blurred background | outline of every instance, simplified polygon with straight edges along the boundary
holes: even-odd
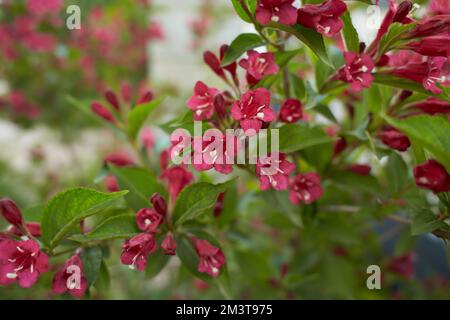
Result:
[[[153,116],[149,125],[153,133],[155,155],[168,146],[168,137],[154,124],[161,124],[185,113],[185,103],[198,79],[213,86],[222,84],[203,63],[203,51],[208,50],[217,53],[222,44],[229,44],[239,33],[252,32],[254,28],[238,19],[229,0],[46,0],[34,5],[28,0],[0,0],[0,197],[11,197],[24,209],[47,201],[51,196],[69,186],[93,186],[104,190],[103,182],[97,179],[105,155],[122,146],[113,134],[68,101],[70,97],[85,101],[102,100],[104,90],[120,91],[128,87],[136,97],[149,88],[155,96],[167,95],[164,103]],[[337,215],[318,226],[312,226],[301,239],[290,232],[289,223],[248,192],[235,210],[240,219],[238,229],[229,234],[230,241],[239,249],[229,257],[234,282],[238,283],[237,298],[388,298],[448,298],[449,273],[444,244],[432,236],[409,237],[409,229],[393,222],[369,225],[371,233],[366,233],[367,223],[364,214],[357,218],[358,229],[348,222],[346,214]],[[119,249],[111,251],[110,288],[91,293],[93,298],[134,299],[221,298],[219,292],[200,280],[192,279],[174,258],[162,273],[150,281],[145,280],[145,274],[133,272],[118,263]],[[415,269],[414,276],[400,277],[394,271],[384,279],[388,285],[380,292],[368,291],[365,286],[365,269],[369,263],[391,265],[400,274],[410,274],[410,267]],[[42,285],[29,291],[17,287],[0,287],[0,298],[55,298],[48,291],[51,274],[43,276]],[[369,42],[377,31],[366,27],[366,5],[360,4],[350,13],[362,41]],[[81,30],[68,30],[66,7],[77,4],[81,10]],[[296,247],[299,253],[292,259],[288,258]],[[281,241],[273,244],[267,234]],[[282,243],[291,243],[291,249],[281,247]],[[391,256],[403,257],[398,261],[390,261]],[[247,230],[263,230],[251,235]],[[339,105],[332,111],[339,115]],[[289,267],[284,263],[291,260]]]

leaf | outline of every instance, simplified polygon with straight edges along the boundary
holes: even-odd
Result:
[[[189,185],[180,193],[176,201],[172,218],[174,226],[178,226],[189,220],[194,219],[205,210],[211,208],[216,202],[218,195],[226,190],[234,181],[234,179],[223,183],[215,185],[210,183],[202,182]]]
[[[374,74],[374,83],[388,86],[401,89],[423,94],[424,95],[441,99],[450,102],[450,98],[445,94],[441,93],[442,94],[434,94],[429,91],[424,89],[421,83],[415,82],[411,80],[386,74]]]
[[[408,168],[406,164],[403,160],[402,157],[395,152],[394,152],[389,155],[388,162],[386,168],[387,178],[388,182],[388,186],[391,191],[395,193],[401,192],[405,187],[408,183]]]
[[[272,21],[269,25],[270,27],[284,31],[294,35],[296,37],[312,50],[317,56],[320,59],[326,64],[333,68],[334,67],[329,58],[324,42],[322,35],[313,30],[314,29],[307,28],[301,25],[297,24],[293,26],[286,26]]]
[[[112,193],[105,193],[86,188],[73,188],[58,194],[50,200],[44,213],[41,226],[42,230],[42,239],[44,243],[48,245],[50,249],[54,248],[80,221],[101,211],[109,207],[118,199],[128,193],[128,190]]]
[[[152,278],[158,275],[162,269],[166,266],[171,256],[167,255],[164,254],[162,250],[159,250],[149,256],[147,261],[147,265],[145,273],[147,278]]]
[[[121,189],[128,189],[129,191],[125,198],[132,209],[136,211],[142,208],[149,206],[150,197],[156,192],[167,198],[167,192],[164,188],[149,171],[142,168],[132,167],[120,167],[110,166],[111,172],[115,175],[118,180],[119,185]]]
[[[94,286],[101,292],[108,292],[110,288],[110,274],[107,266],[104,260],[102,260],[96,281],[95,280]]]
[[[332,142],[332,138],[327,135],[323,130],[317,127],[309,127],[308,125],[298,124],[286,124],[279,129],[280,145],[280,151],[287,153],[300,150],[316,145]]]
[[[99,273],[102,261],[103,255],[101,248],[97,246],[98,247],[94,247],[83,249],[81,253],[81,257],[83,264],[83,273],[87,279],[89,285],[92,285],[96,280]]]
[[[252,21],[250,17],[249,17],[247,13],[242,6],[239,0],[231,0],[233,6],[236,12],[242,20],[248,23],[252,23]]]
[[[164,99],[165,98],[161,97],[141,105],[136,106],[128,113],[127,120],[127,131],[130,138],[134,140],[139,132],[142,126],[151,112],[157,107],[161,104]]]
[[[358,34],[356,30],[353,25],[351,16],[350,15],[349,11],[345,11],[345,12],[341,17],[344,23],[344,25],[343,29],[342,29],[346,47],[348,52],[349,51],[357,53],[359,52],[359,39]]]
[[[46,206],[47,205],[40,204],[42,205],[37,205],[30,207],[27,208],[21,211],[24,217],[27,222],[41,222]]]
[[[436,159],[439,162],[446,167],[449,172],[450,170],[450,124],[446,117],[425,115],[421,115],[399,120],[391,118],[386,116],[385,117],[389,124],[401,131],[417,143],[429,151]]]
[[[122,238],[130,238],[140,232],[136,225],[136,216],[133,212],[133,214],[123,214],[114,216],[106,219],[93,228],[93,230],[86,234],[80,234],[70,237],[70,239],[81,243],[85,242],[96,241],[102,241],[115,239]]]
[[[303,223],[301,217],[299,206],[294,205],[288,200],[288,196],[287,192],[283,192],[271,190],[263,193],[262,194],[270,206],[274,208],[281,213],[287,216],[292,223],[299,228],[303,228]]]
[[[442,228],[447,226],[445,222],[441,220],[438,220],[436,216],[430,209],[426,208],[416,208],[413,213],[413,217],[411,227],[411,235],[417,235],[432,232],[437,229]]]
[[[395,48],[397,43],[401,40],[402,35],[403,35],[408,31],[416,27],[415,23],[406,24],[402,24],[397,22],[391,24],[388,31],[384,35],[381,39],[378,46],[378,55],[381,55]]]
[[[240,35],[233,40],[224,57],[221,63],[222,67],[226,66],[232,63],[237,60],[240,56],[249,50],[256,48],[265,44],[264,40],[260,38],[260,36],[256,34],[252,33],[245,33]]]

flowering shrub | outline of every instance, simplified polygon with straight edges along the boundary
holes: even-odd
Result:
[[[167,272],[171,278],[177,273],[176,289],[164,297],[187,297],[193,283],[201,297],[208,289],[211,297],[240,298],[364,298],[418,297],[418,291],[431,297],[448,298],[448,285],[442,281],[429,287],[416,274],[413,240],[422,233],[444,241],[450,240],[450,90],[448,86],[450,47],[450,9],[445,1],[432,1],[420,16],[411,1],[388,0],[388,8],[373,43],[362,43],[352,23],[351,10],[363,4],[338,0],[310,1],[299,7],[291,0],[230,0],[242,20],[254,26],[255,33],[238,34],[233,42],[203,53],[204,63],[223,83],[219,88],[196,78],[182,115],[158,126],[172,137],[164,150],[156,150],[154,133],[144,125],[156,108],[163,112],[164,97],[142,88],[138,95],[130,86],[122,86],[120,92],[104,91],[104,98],[86,103],[72,94],[71,102],[102,123],[122,140],[124,148],[106,156],[96,182],[103,182],[103,192],[92,188],[72,188],[57,194],[43,206],[21,211],[12,199],[0,200],[1,213],[10,226],[0,237],[0,285],[28,288],[39,282],[54,294],[68,294],[78,298],[94,293],[107,296],[110,270],[120,262],[137,278],[143,272],[149,279]],[[375,226],[387,221],[404,226],[393,254],[383,254],[384,237]],[[378,293],[366,288],[367,266],[376,264],[382,268],[382,290]],[[255,152],[251,150],[254,136],[278,143],[263,146],[260,139]],[[197,126],[206,132],[198,135]],[[94,35],[80,34],[80,39]],[[177,128],[183,134],[172,134]]]

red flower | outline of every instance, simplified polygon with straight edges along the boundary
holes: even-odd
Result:
[[[340,17],[346,10],[347,8],[344,2],[340,0],[328,0],[320,4],[307,4],[298,10],[298,15],[297,22],[306,27],[314,29],[318,32],[326,36],[332,36],[340,32],[344,25]]]
[[[61,9],[63,5],[63,0],[27,0],[27,9],[34,14],[40,16],[40,15],[44,15],[48,13],[52,14],[53,13],[58,13]]]
[[[242,95],[240,101],[235,101],[232,106],[231,110],[231,114],[234,119],[239,121],[241,126],[244,131],[251,129],[255,130],[257,134],[261,128],[263,124],[272,121],[276,118],[275,114],[270,105],[270,93],[267,89],[261,88],[248,91]]]
[[[240,60],[239,65],[247,71],[246,77],[249,84],[253,85],[257,84],[260,80],[269,75],[276,74],[279,70],[279,66],[275,63],[275,59],[273,53],[262,53],[252,50],[246,52],[248,57],[249,58]]]
[[[145,270],[147,263],[147,257],[157,249],[157,244],[152,234],[143,233],[139,234],[125,242],[122,247],[121,262],[122,264],[129,265],[131,269],[135,268],[140,271]]]
[[[294,123],[301,119],[303,115],[302,105],[300,101],[296,99],[286,99],[288,100],[284,101],[281,107],[279,117],[280,121],[288,123]]]
[[[302,174],[297,175],[291,185],[291,191],[290,189],[289,199],[292,203],[297,205],[303,203],[308,204],[312,203],[318,199],[323,195],[323,191],[321,185],[320,177],[317,173],[311,172],[310,173]]]
[[[229,47],[228,45],[222,45],[220,48],[220,58],[210,51],[205,52],[203,57],[206,64],[211,68],[213,72],[226,81],[227,79],[224,71],[226,71],[232,76],[233,80],[237,84],[238,82],[236,73],[237,65],[238,63],[234,62],[222,68],[221,65],[222,61]]]
[[[164,239],[161,244],[161,248],[162,248],[165,255],[175,255],[176,247],[176,243],[174,238],[172,234],[170,233],[168,233]]]
[[[20,210],[15,203],[15,202],[10,199],[0,199],[0,211],[4,218],[10,223],[15,226],[20,227],[23,225],[23,218]]]
[[[438,114],[449,114],[450,116],[450,103],[445,101],[434,98],[428,98],[428,99],[422,102],[417,103],[411,106],[411,108],[414,108],[419,109],[423,112],[431,115]]]
[[[351,88],[355,91],[358,92],[364,88],[369,88],[372,82],[373,78],[371,72],[374,67],[374,63],[371,57],[367,54],[363,54],[359,56],[355,53],[351,52],[344,52],[344,57],[347,64],[339,70],[338,74],[338,78],[343,81],[349,83]]]
[[[136,219],[137,224],[140,230],[152,233],[157,231],[157,229],[162,222],[163,220],[163,216],[158,213],[155,209],[149,208],[142,208],[137,212]]]
[[[39,223],[35,222],[28,222],[30,223],[25,223],[26,228],[30,234],[34,237],[40,237],[41,235],[41,228]],[[17,227],[13,225],[8,228],[8,232],[17,236],[20,237],[25,235],[22,230]]]
[[[365,176],[370,174],[371,170],[371,166],[362,164],[353,164],[349,166],[346,168],[350,171],[359,175]]]
[[[261,24],[266,25],[271,21],[278,22],[285,25],[292,25],[296,23],[297,17],[297,9],[293,5],[294,0],[259,0],[257,5],[255,13],[257,21]]]
[[[194,88],[194,92],[193,96],[189,99],[187,103],[188,107],[194,111],[194,120],[202,120],[209,119],[213,116],[214,112],[214,98],[219,92],[219,90],[215,88],[210,88],[200,81],[198,81]]]
[[[168,188],[170,196],[173,201],[178,195],[184,187],[191,183],[194,179],[193,175],[186,169],[182,166],[174,166],[170,168],[165,170],[164,170],[160,177],[168,181]]]
[[[140,134],[140,139],[147,150],[152,150],[155,144],[155,138],[153,133],[151,129],[147,127],[143,129]]]
[[[107,175],[104,180],[104,184],[106,188],[109,192],[115,192],[120,191],[120,188],[117,180],[115,176],[111,175]]]
[[[152,204],[154,208],[160,215],[164,217],[166,214],[166,212],[167,208],[165,199],[159,194],[158,193],[154,193],[150,199],[150,201]]]
[[[389,128],[377,134],[380,140],[386,145],[393,149],[400,151],[406,151],[410,146],[410,142],[407,136],[393,128]]]
[[[109,90],[107,90],[104,92],[104,96],[111,106],[118,111],[120,111],[120,104],[118,99],[116,95],[113,91]]]
[[[442,192],[446,192],[450,190],[450,177],[445,168],[440,163],[435,160],[431,159],[424,163],[415,167],[414,172],[415,181],[418,186],[424,188],[429,189],[436,193]]]
[[[442,70],[445,63],[447,59],[443,57],[430,57],[427,62],[416,63],[412,63],[401,66],[392,70],[391,73],[397,76],[406,78],[417,82],[421,82],[424,88],[436,94],[443,92],[437,85],[438,82],[442,82],[445,78],[442,74]]]
[[[120,167],[134,165],[135,163],[134,161],[127,152],[123,151],[116,151],[118,152],[111,153],[104,157],[104,163],[106,164],[110,163],[116,166]]]
[[[219,217],[221,214],[223,210],[224,205],[225,193],[226,192],[223,192],[218,195],[215,205],[214,203],[213,212],[215,217]]]
[[[195,238],[194,243],[195,249],[199,258],[198,268],[198,272],[202,273],[206,273],[213,277],[217,277],[220,272],[220,268],[224,265],[226,260],[224,255],[222,251],[218,248],[213,246],[206,240],[199,239]]]
[[[437,35],[435,36],[426,37],[418,41],[414,41],[406,45],[405,48],[412,50],[422,55],[428,56],[439,57],[450,57],[450,35]]]
[[[388,269],[392,272],[405,277],[408,278],[412,278],[414,274],[414,256],[412,253],[410,253],[397,257],[395,257],[390,260],[388,264]]]
[[[256,173],[259,177],[261,190],[268,190],[272,188],[276,190],[286,190],[289,185],[289,176],[295,169],[295,164],[290,162],[285,159],[285,154],[281,153],[271,153],[266,156],[259,157],[256,166]]]
[[[429,7],[430,11],[431,11],[436,14],[450,14],[450,2],[447,0],[431,0],[430,3]]]
[[[86,278],[83,273],[83,264],[81,258],[79,254],[75,254],[65,262],[63,266],[59,272],[55,274],[52,283],[52,289],[55,293],[62,294],[66,292],[70,294],[75,297],[80,298],[84,295],[88,287],[88,283]]]
[[[431,17],[419,22],[415,28],[412,31],[408,32],[407,39],[417,38],[421,38],[425,37],[441,35],[441,36],[450,35],[450,15],[439,15],[437,16]]]
[[[91,111],[100,117],[109,122],[114,124],[117,122],[116,121],[113,115],[110,110],[109,110],[101,104],[97,102],[93,102],[91,105]]]
[[[38,279],[40,274],[47,271],[48,267],[48,256],[40,251],[38,243],[32,240],[18,241],[8,239],[0,242],[0,285],[7,285],[17,281],[21,287],[26,288],[30,287],[35,284]]]

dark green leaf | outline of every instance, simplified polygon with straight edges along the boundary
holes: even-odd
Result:
[[[280,147],[280,151],[287,153],[300,150],[316,145],[327,143],[333,140],[321,129],[317,127],[310,127],[305,124],[288,124],[283,126],[279,129]]]
[[[83,273],[86,277],[89,285],[92,285],[96,281],[101,265],[103,256],[102,251],[100,247],[92,247],[90,248],[82,249],[81,256],[83,264]]]
[[[359,52],[359,39],[358,34],[356,30],[353,25],[351,17],[349,11],[345,11],[341,18],[342,19],[344,23],[343,34],[347,51],[349,51],[357,53]]]
[[[245,34],[240,34],[237,38],[233,40],[224,57],[221,63],[222,66],[227,66],[235,61],[243,54],[247,51],[261,46],[265,44],[264,40],[260,38],[260,36],[256,34],[252,33],[243,33]]]
[[[411,231],[412,235],[417,235],[432,232],[437,229],[447,226],[445,222],[441,220],[438,220],[436,216],[430,209],[426,208],[416,208],[413,212],[413,218],[411,226]]]
[[[146,277],[148,278],[152,278],[158,275],[162,269],[166,266],[171,256],[163,254],[163,250],[159,250],[149,256],[147,262],[146,273]],[[178,252],[178,247],[177,250]]]

